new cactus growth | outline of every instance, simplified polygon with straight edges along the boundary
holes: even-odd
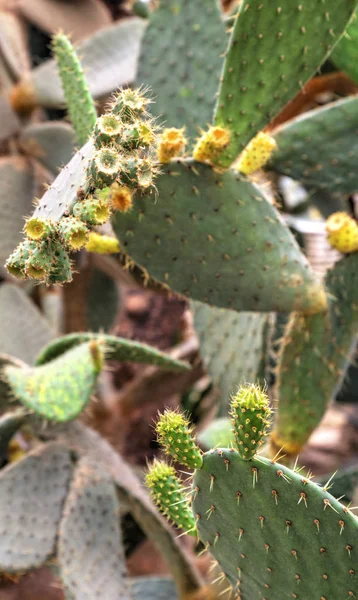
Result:
[[[222,127],[215,126],[208,129],[208,131],[202,133],[202,135],[198,140],[193,151],[193,158],[200,162],[207,162],[213,163],[218,156],[223,152],[230,142],[231,134],[229,130]]]
[[[207,550],[213,555],[222,571],[222,579],[227,579],[234,592],[241,600],[303,598],[353,598],[358,592],[356,559],[354,555],[355,542],[358,532],[358,518],[329,493],[330,481],[322,488],[301,474],[301,469],[290,470],[276,461],[276,457],[271,461],[253,452],[250,457],[241,455],[241,445],[239,441],[239,453],[234,449],[219,448],[205,453],[193,475],[191,500],[179,499],[181,510],[191,508],[197,527],[198,535]],[[244,413],[256,418],[258,413],[251,414],[257,405],[264,418],[258,418],[257,426],[265,433],[269,408],[264,392],[258,388],[245,386],[239,390],[237,398],[232,404],[232,414],[236,430],[240,432]],[[168,475],[168,483],[163,483],[154,499],[172,520],[171,488],[168,484],[174,476],[172,469],[161,465],[160,470]],[[166,418],[166,438],[176,436],[176,426],[170,431],[169,422]],[[146,484],[152,487],[150,473]],[[178,458],[174,445],[173,458]]]
[[[95,197],[90,197],[87,199],[77,203],[74,207],[73,212],[74,216],[84,222],[90,225],[100,225],[108,221],[110,214],[110,206],[108,201],[102,200]]]
[[[333,214],[327,219],[326,224],[327,237],[330,244],[342,253],[349,253],[358,251],[358,225],[357,221],[346,213],[342,212],[338,212]]]
[[[113,183],[117,177],[117,173],[123,170],[123,163],[116,147],[114,146],[103,146],[95,152],[90,168],[90,173],[92,178],[93,186],[100,189]]]
[[[249,175],[266,165],[277,146],[275,139],[269,135],[263,132],[259,132],[249,143],[243,151],[234,166],[237,170],[246,175]]]
[[[163,514],[179,528],[184,530],[190,534],[195,536],[197,533],[195,519],[188,504],[187,493],[182,482],[178,477],[174,468],[166,463],[155,460],[150,466],[146,478],[146,484],[153,500]]]
[[[245,460],[251,460],[263,443],[265,435],[270,425],[272,412],[267,395],[258,385],[250,384],[249,385],[241,386],[236,395],[232,397],[230,406],[231,422],[233,426],[233,432],[235,436],[235,444],[240,455]]]
[[[171,455],[177,461],[190,468],[198,468],[202,463],[202,455],[200,450],[197,446],[192,436],[192,430],[187,419],[179,412],[171,410],[166,410],[160,417],[157,423],[156,428],[159,443],[162,445],[166,453]]]
[[[61,239],[62,239],[65,246],[74,251],[79,250],[84,247],[87,243],[89,238],[89,233],[87,228],[85,224],[79,219],[75,217],[68,217],[61,220],[58,225],[58,232]]]
[[[183,129],[172,128],[164,129],[160,137],[158,145],[158,159],[160,163],[165,164],[169,162],[173,158],[177,157],[182,154],[185,148],[187,141],[185,138]]]
[[[93,134],[95,147],[99,149],[104,145],[112,144],[113,142],[117,142],[123,127],[122,122],[119,117],[111,114],[105,114],[97,119]]]
[[[126,212],[131,209],[133,204],[133,200],[132,196],[133,194],[132,190],[128,187],[115,182],[111,187],[109,193],[109,201],[113,209],[122,212]]]
[[[30,250],[27,258],[25,261],[25,272],[28,277],[39,280],[43,280],[50,273],[53,261],[52,253],[48,243],[45,241],[38,244],[34,243]]]

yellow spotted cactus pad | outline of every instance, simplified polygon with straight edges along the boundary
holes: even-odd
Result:
[[[355,219],[351,217],[345,212],[338,212],[333,214],[327,219],[326,224],[327,238],[332,247],[343,253],[350,253],[358,251],[358,224]]]

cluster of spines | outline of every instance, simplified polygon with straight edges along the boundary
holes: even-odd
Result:
[[[230,407],[231,422],[233,426],[233,432],[235,436],[235,444],[240,455],[245,460],[249,460],[253,458],[262,444],[271,422],[272,409],[270,408],[268,396],[258,385],[251,384],[240,386],[236,395],[232,396]]]
[[[155,460],[149,468],[146,477],[146,484],[150,492],[150,494],[154,502],[169,521],[173,522],[178,528],[182,529],[187,533],[193,535],[197,535],[195,519],[190,507],[190,501],[186,495],[186,491],[182,482],[177,475],[174,468],[165,462]]]

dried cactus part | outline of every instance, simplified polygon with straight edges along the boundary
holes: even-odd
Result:
[[[72,473],[72,464],[69,450],[58,444],[47,444],[36,449],[22,459],[0,471],[0,528],[1,534],[0,557],[0,571],[13,572],[29,570],[42,565],[55,551],[58,528]]]

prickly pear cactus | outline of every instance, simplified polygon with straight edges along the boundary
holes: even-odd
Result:
[[[237,410],[237,402],[233,401],[232,414],[235,430],[243,433],[244,439],[238,434],[234,448],[218,448],[202,455],[201,462],[194,472],[191,491],[186,502],[175,503],[182,517],[190,508],[196,519],[198,536],[222,569],[222,579],[227,579],[235,594],[242,600],[305,598],[354,598],[358,593],[358,572],[354,550],[358,533],[358,518],[329,493],[330,482],[320,487],[296,469],[292,470],[278,463],[278,456],[271,461],[257,454],[242,456],[246,446],[255,450],[258,437],[263,436],[267,425],[267,419],[258,420],[252,413],[253,401],[256,406],[259,397],[260,409],[270,411],[267,397],[258,387],[248,386],[240,389],[240,410]],[[170,495],[164,493],[155,500],[160,508],[165,507]],[[158,430],[168,419],[164,415],[158,422]],[[157,469],[155,464],[150,469],[151,478]]]

